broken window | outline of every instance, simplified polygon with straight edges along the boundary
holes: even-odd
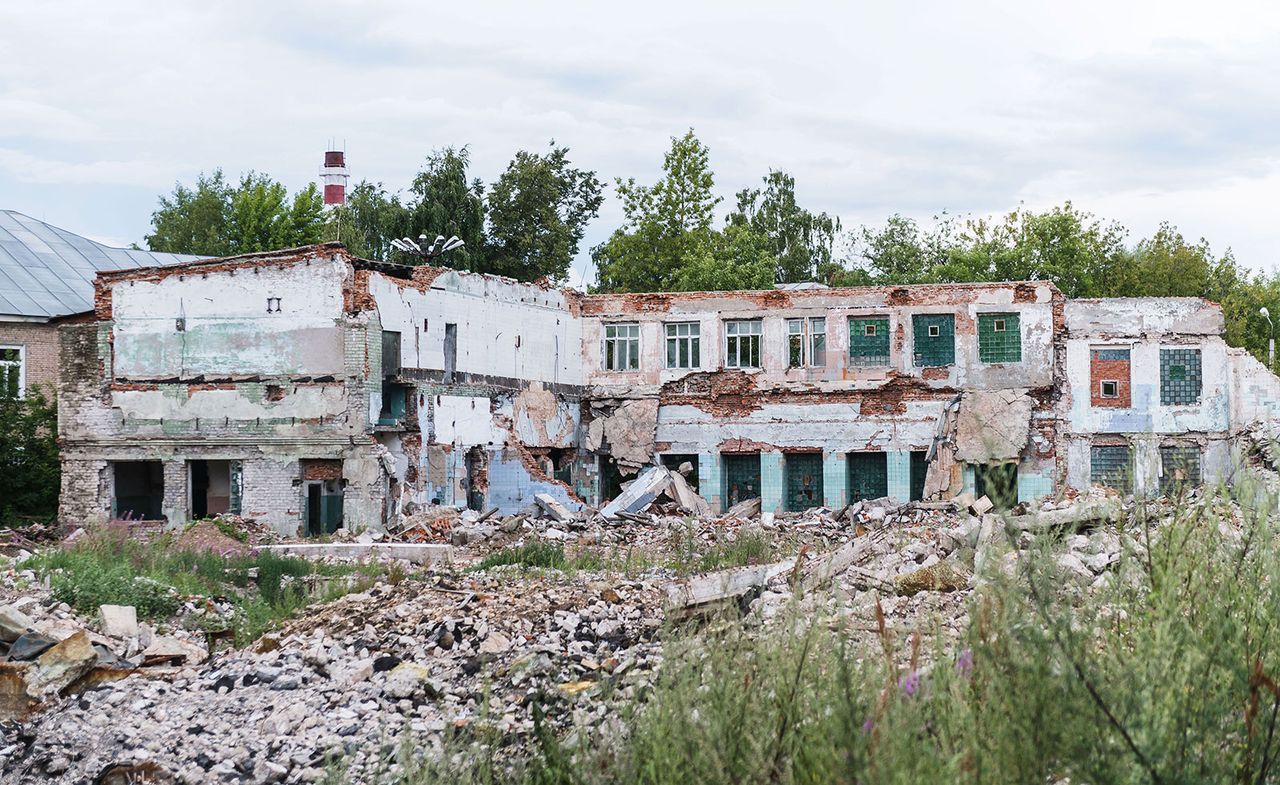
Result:
[[[786,493],[785,501],[786,509],[790,511],[804,511],[824,504],[823,488],[823,462],[821,453],[796,453],[785,455],[785,462],[784,466]]]
[[[241,462],[225,460],[193,460],[188,462],[190,498],[189,510],[191,519],[199,519],[224,514],[240,515]]]
[[[342,461],[337,459],[305,459],[300,462],[304,489],[304,514],[305,534],[310,537],[334,533],[343,523],[343,505],[344,483],[342,476]]]
[[[730,368],[761,368],[761,348],[762,320],[733,320],[725,322],[726,342],[724,366]]]
[[[401,371],[401,332],[384,330],[382,334],[382,371],[384,376],[398,376]]]
[[[923,500],[928,464],[926,450],[919,450],[910,452],[910,500],[916,501]]]
[[[856,452],[847,454],[849,493],[849,499],[851,503],[858,500],[882,498],[888,495],[887,453],[881,452]]]
[[[986,363],[1015,363],[1021,361],[1021,341],[1019,313],[998,313],[996,314],[979,314],[978,319],[979,349],[979,361]]]
[[[867,318],[849,317],[849,365],[855,367],[887,366],[890,360],[889,323],[888,318]]]
[[[456,372],[457,354],[457,323],[446,323],[443,347],[444,359],[443,366],[443,383],[452,383]]]
[[[623,479],[621,473],[612,457],[607,455],[601,455],[598,459],[599,491],[599,501],[603,504],[616,498],[621,492],[621,487]]]
[[[944,366],[954,364],[955,351],[954,346],[954,314],[915,314],[913,318],[914,345],[913,364],[918,367],[927,367]]]
[[[1091,480],[1093,484],[1112,488],[1125,493],[1131,492],[1132,486],[1132,451],[1128,445],[1096,445],[1091,448]]]
[[[975,465],[975,495],[979,497],[986,496],[997,510],[1008,510],[1018,503],[1017,475],[1017,465],[1014,461],[999,464]]]
[[[760,497],[761,466],[759,453],[735,454],[722,454],[722,498],[726,509],[742,501]]]
[[[1195,348],[1167,349],[1160,350],[1161,364],[1160,377],[1161,385],[1161,405],[1181,405],[1198,403],[1201,395],[1201,361],[1200,350]]]
[[[382,402],[379,414],[378,425],[383,426],[395,426],[401,424],[405,416],[408,399],[408,387],[390,382],[384,381],[382,388]]]
[[[25,391],[25,372],[24,351],[23,347],[8,346],[0,348],[0,396],[19,398],[23,396]]]
[[[666,362],[668,368],[677,369],[700,368],[700,325],[694,321],[684,323],[669,323],[665,325],[666,335]]]
[[[1201,451],[1197,445],[1171,445],[1160,447],[1161,468],[1160,485],[1161,494],[1167,496],[1175,496],[1190,488],[1197,487],[1202,484],[1201,463]]]
[[[163,467],[161,461],[121,461],[113,463],[114,501],[114,517],[135,520],[161,520],[164,494],[164,484]]]
[[[688,483],[696,488],[698,484],[698,456],[695,454],[677,454],[672,453],[660,455],[663,466],[673,471],[678,471],[682,465],[687,463],[691,465],[691,470],[685,477]]]
[[[787,325],[789,352],[789,367],[825,367],[825,317],[820,317],[788,319]]]
[[[605,324],[605,341],[604,350],[606,370],[617,371],[635,370],[639,368],[639,323],[634,323]]]
[[[1092,387],[1091,392],[1091,405],[1098,407],[1128,408],[1130,404],[1130,352],[1129,348],[1107,347],[1092,347],[1090,354],[1090,363]]]

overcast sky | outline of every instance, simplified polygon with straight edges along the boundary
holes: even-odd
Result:
[[[542,149],[551,137],[570,147],[574,162],[612,178],[656,179],[669,138],[692,126],[711,151],[717,186],[726,201],[774,167],[793,173],[802,205],[840,215],[846,226],[881,223],[887,215],[988,214],[1065,202],[1126,224],[1134,241],[1166,219],[1257,269],[1274,269],[1280,260],[1274,241],[1280,182],[1280,14],[1272,4],[1155,2],[830,2],[458,3],[392,2],[41,2],[0,3],[0,205],[112,244],[142,243],[158,195],[213,168],[264,171],[296,188],[313,180],[329,138],[345,142],[353,180],[368,178],[402,189],[429,150],[469,143],[476,175],[490,182],[518,149]],[[611,191],[579,257],[578,276],[588,272],[587,248],[603,239],[621,219]]]

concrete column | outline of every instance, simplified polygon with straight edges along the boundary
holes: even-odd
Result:
[[[887,487],[888,495],[897,502],[907,502],[910,498],[910,452],[902,451],[887,452]]]
[[[723,510],[721,499],[721,469],[718,455],[714,453],[698,453],[698,491],[701,497],[707,501],[712,510]]]
[[[785,482],[784,473],[784,457],[781,452],[762,452],[760,456],[761,468],[761,508],[763,512],[778,512],[784,509],[783,502]]]
[[[829,508],[836,510],[840,509],[848,503],[847,474],[847,465],[844,453],[824,453],[823,460],[823,478],[824,504]]]
[[[188,470],[186,461],[182,460],[163,461],[163,472],[164,490],[162,504],[162,513],[168,520],[171,525],[182,524],[188,522]]]

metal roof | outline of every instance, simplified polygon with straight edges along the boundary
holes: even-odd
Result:
[[[197,256],[110,247],[11,210],[0,210],[0,317],[13,316],[31,319],[49,319],[93,310],[94,280],[96,272],[177,264],[203,258]]]

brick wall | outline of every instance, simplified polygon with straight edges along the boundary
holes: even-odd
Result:
[[[59,347],[57,326],[46,323],[32,323],[0,322],[0,346],[19,346],[24,348],[26,381],[27,388],[39,384],[48,396],[56,392],[58,381]]]
[[[1090,397],[1091,405],[1097,407],[1131,408],[1131,363],[1128,349],[1116,349],[1096,348],[1090,350]],[[1101,391],[1103,380],[1117,382],[1117,397],[1103,397]]]

